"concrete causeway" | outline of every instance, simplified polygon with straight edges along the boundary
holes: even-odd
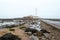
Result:
[[[51,21],[51,20],[40,20],[41,23],[41,28],[47,30],[48,32],[50,32],[50,36],[49,36],[50,37],[50,40],[60,40],[60,21]],[[51,36],[51,37],[50,36]]]

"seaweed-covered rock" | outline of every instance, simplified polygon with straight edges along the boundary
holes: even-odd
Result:
[[[35,33],[39,32],[35,29],[27,28],[26,28],[25,32],[32,32],[32,34]]]
[[[6,34],[1,37],[0,36],[0,40],[21,40],[21,38],[17,38],[19,37],[10,33],[8,33]]]

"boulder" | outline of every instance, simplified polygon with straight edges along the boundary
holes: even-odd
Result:
[[[6,34],[1,37],[0,36],[0,40],[20,40],[22,39],[17,36],[10,33],[8,33]]]

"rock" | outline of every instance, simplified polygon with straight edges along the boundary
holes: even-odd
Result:
[[[36,36],[32,35],[28,38],[30,38],[30,40],[38,40],[40,39]]]
[[[17,38],[19,37],[10,33],[8,33],[6,34],[1,37],[0,36],[0,40],[21,40],[21,38]]]
[[[37,32],[37,36],[40,37],[40,36],[44,36],[42,32]]]
[[[26,28],[25,32],[32,32],[32,34],[35,33],[39,32],[38,31],[34,29],[28,28]]]
[[[48,33],[44,33],[44,36],[47,38],[49,38],[49,34]]]
[[[30,32],[28,32],[28,35],[32,35],[32,33]]]
[[[51,33],[47,31],[48,30],[43,29],[39,30],[43,33]]]

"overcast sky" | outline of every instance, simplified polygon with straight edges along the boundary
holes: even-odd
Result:
[[[21,17],[31,15],[35,15],[35,10],[37,7],[37,14],[36,15],[40,17],[47,18],[60,18],[60,0],[0,0],[0,18],[10,18]]]

